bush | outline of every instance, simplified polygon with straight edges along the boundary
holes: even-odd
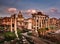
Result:
[[[6,41],[14,40],[16,37],[15,33],[10,32],[7,32],[4,34],[5,38]]]
[[[0,43],[4,42],[5,37],[2,35],[0,37]]]
[[[18,37],[21,38],[22,37],[21,33],[23,32],[21,30],[17,30]]]
[[[28,29],[23,29],[23,33],[31,31]]]
[[[30,35],[32,35],[32,32],[28,32],[27,34]]]

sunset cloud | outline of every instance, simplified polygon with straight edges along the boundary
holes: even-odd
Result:
[[[51,17],[53,17],[60,18],[60,9],[58,8],[52,7],[54,8],[49,8],[46,12],[46,14],[50,16]]]
[[[28,14],[36,13],[38,11],[34,9],[29,9],[27,10],[19,10],[23,13]]]
[[[32,13],[36,13],[38,11],[34,9],[29,9],[31,10],[27,10],[26,12],[31,14]]]
[[[14,13],[18,10],[15,8],[9,8],[6,10],[10,13]]]
[[[56,13],[54,12],[58,12],[58,9],[56,8],[51,8],[50,11],[51,12]]]
[[[57,8],[51,8],[50,11],[50,13],[57,14],[55,15],[60,15],[60,10]]]

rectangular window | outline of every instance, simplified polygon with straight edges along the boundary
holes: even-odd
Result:
[[[14,27],[14,24],[12,24],[12,27]]]
[[[38,23],[38,20],[37,21]]]
[[[38,27],[37,28],[38,30]]]

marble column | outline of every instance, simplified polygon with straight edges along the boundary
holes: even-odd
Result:
[[[14,15],[14,21],[15,19],[14,24],[14,30],[17,38],[18,38],[17,29],[17,24],[16,15]]]
[[[11,20],[11,31],[10,29],[11,33],[13,31],[12,28],[12,17]]]

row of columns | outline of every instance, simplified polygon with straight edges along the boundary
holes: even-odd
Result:
[[[18,37],[18,34],[17,34],[17,20],[16,20],[16,14],[14,14],[13,16],[11,16],[11,32],[13,32],[13,28],[15,33],[16,37]],[[14,22],[14,27],[12,26],[13,22]],[[13,21],[13,18],[14,18],[14,21]],[[12,17],[14,17],[12,18]]]

